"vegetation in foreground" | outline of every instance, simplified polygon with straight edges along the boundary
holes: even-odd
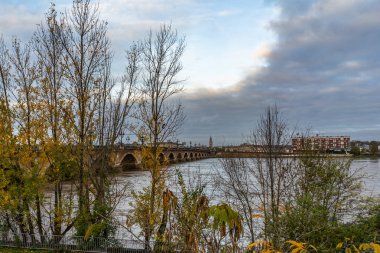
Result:
[[[118,225],[113,213],[121,198],[125,196],[127,186],[117,184],[110,172],[112,156],[119,137],[127,130],[136,135],[142,144],[142,168],[150,173],[150,183],[140,191],[130,193],[134,202],[123,227],[134,237],[142,241],[147,249],[163,252],[163,245],[186,251],[197,252],[240,252],[251,242],[264,241],[274,249],[281,250],[289,239],[304,243],[292,249],[293,253],[314,250],[304,245],[313,245],[320,251],[334,251],[341,242],[358,247],[362,243],[378,243],[380,230],[379,200],[375,199],[366,200],[361,198],[360,173],[350,170],[350,160],[338,160],[318,154],[295,160],[277,156],[290,142],[292,133],[276,106],[268,107],[251,133],[250,144],[262,146],[266,155],[249,161],[240,159],[223,159],[220,164],[222,171],[210,181],[204,181],[201,176],[193,176],[191,182],[185,182],[181,172],[177,172],[177,183],[169,184],[166,162],[162,157],[161,143],[175,137],[184,120],[183,107],[172,98],[183,90],[178,75],[182,68],[181,59],[185,46],[184,39],[170,26],[163,25],[157,32],[150,32],[145,39],[133,44],[127,52],[126,71],[122,78],[115,78],[110,74],[112,54],[107,33],[107,23],[101,20],[97,7],[88,0],[75,0],[71,9],[58,15],[53,5],[28,44],[14,38],[11,48],[0,38],[0,231],[9,234],[22,234],[33,242],[52,234],[59,236],[73,234],[81,236],[90,243],[94,237],[112,238]],[[222,194],[218,201],[205,191],[209,186]],[[47,184],[53,185],[54,191],[48,197],[45,190]],[[73,179],[64,190],[63,182],[68,178]]]

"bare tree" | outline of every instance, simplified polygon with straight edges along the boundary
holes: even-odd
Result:
[[[285,151],[291,140],[292,132],[290,132],[286,123],[281,116],[276,105],[267,108],[265,112],[261,117],[259,121],[256,129],[252,132],[251,139],[252,144],[262,149],[261,155],[254,159],[251,172],[257,182],[257,192],[264,216],[264,237],[271,240],[275,246],[279,246],[281,236],[280,219],[280,209],[291,194],[292,180],[294,176],[294,160],[281,156],[287,152]]]
[[[46,119],[49,124],[49,132],[54,142],[62,141],[63,138],[61,132],[62,131],[60,126],[63,119],[61,106],[63,106],[63,93],[64,73],[62,64],[64,55],[63,47],[58,38],[60,26],[57,20],[57,15],[54,4],[52,4],[48,13],[45,18],[44,22],[37,26],[37,29],[33,37],[33,47],[38,59],[40,75],[39,85],[41,89],[40,95],[43,101],[45,101],[47,106],[47,112]]]
[[[163,25],[160,30],[155,34],[151,31],[148,36],[141,44],[142,83],[139,87],[142,96],[139,106],[139,116],[141,125],[154,149],[160,143],[175,135],[183,123],[184,117],[181,104],[172,103],[169,99],[174,95],[182,91],[181,80],[177,80],[177,76],[182,69],[182,65],[180,61],[182,55],[185,47],[185,43],[184,38],[180,38],[170,25]]]
[[[128,63],[125,74],[122,78],[120,83],[116,83],[116,80],[112,79],[110,72],[112,62],[108,61],[103,74],[101,90],[95,116],[97,124],[93,127],[95,147],[96,152],[91,153],[90,157],[90,166],[91,170],[89,174],[93,189],[94,198],[92,220],[92,226],[97,226],[103,228],[95,235],[108,237],[113,225],[108,222],[113,220],[112,214],[123,195],[127,186],[122,186],[114,179],[110,173],[112,169],[111,158],[112,153],[117,146],[116,142],[121,133],[127,128],[127,120],[130,115],[131,110],[135,102],[135,97],[138,51],[133,46],[127,55]]]
[[[162,143],[175,135],[183,123],[184,119],[183,108],[181,104],[172,101],[173,96],[182,90],[181,80],[178,80],[178,75],[182,69],[182,65],[180,60],[185,48],[185,43],[184,38],[178,36],[177,32],[169,25],[163,25],[158,32],[154,33],[151,31],[145,40],[138,44],[140,52],[140,81],[138,87],[140,93],[140,97],[137,110],[137,117],[139,124],[134,129],[145,142],[143,155],[145,154],[143,167],[151,172],[151,185],[146,191],[149,201],[146,211],[147,220],[156,221],[149,224],[143,225],[144,237],[147,244],[155,232],[155,226],[159,223],[161,223],[157,232],[159,241],[163,234],[166,226],[166,217],[162,217],[160,222],[158,218],[161,212],[159,203],[165,187],[165,170],[160,161],[160,153],[162,149]]]
[[[257,183],[251,173],[252,163],[246,159],[226,158],[220,160],[221,170],[216,173],[218,173],[215,179],[216,186],[222,194],[222,199],[232,206],[236,207],[243,219],[245,229],[250,240],[254,242],[257,234],[258,224],[257,217],[258,211],[257,194],[255,184]]]
[[[11,118],[10,101],[10,94],[9,94],[11,79],[11,65],[9,55],[9,53],[2,36],[0,36],[0,74],[1,90],[0,99],[4,102],[5,106],[7,122],[8,124],[7,128],[10,129],[11,127],[10,122],[11,124]]]
[[[65,91],[68,95],[67,99],[72,105],[72,110],[76,116],[72,121],[77,138],[77,144],[79,175],[79,184],[78,188],[79,208],[80,221],[85,229],[90,224],[85,214],[89,212],[90,198],[88,172],[86,165],[86,154],[93,137],[91,132],[94,127],[96,110],[98,109],[102,94],[102,84],[108,76],[103,76],[106,70],[111,56],[110,51],[110,43],[107,36],[107,23],[99,19],[98,6],[91,5],[90,0],[74,0],[71,11],[66,13],[62,21],[62,28],[59,33],[59,39],[65,52],[64,61],[64,68],[68,81],[68,85]],[[85,230],[79,229],[78,233],[83,234]]]

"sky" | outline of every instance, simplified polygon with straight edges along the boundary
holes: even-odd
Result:
[[[380,1],[375,0],[169,0],[99,0],[101,18],[107,21],[114,54],[113,71],[116,75],[122,74],[125,64],[125,51],[132,42],[144,38],[150,29],[155,30],[163,24],[171,23],[186,40],[187,47],[182,59],[184,69],[180,75],[185,89],[179,97],[185,109],[186,121],[178,137],[181,141],[206,144],[210,135],[217,146],[243,143],[256,126],[259,118],[267,106],[276,104],[290,127],[301,131],[311,129],[312,134],[329,135],[349,135],[354,140],[380,140],[380,16]],[[28,40],[50,6],[51,0],[0,1],[0,32],[8,42],[13,36]],[[54,1],[58,10],[63,10],[71,5],[71,0]]]

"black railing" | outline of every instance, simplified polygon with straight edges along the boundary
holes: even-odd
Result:
[[[151,252],[150,248],[153,246],[153,242],[147,245],[140,241],[109,238],[92,237],[88,238],[80,236],[60,236],[54,235],[46,236],[42,236],[27,234],[20,234],[0,233],[0,247],[10,247],[43,250],[56,250],[63,251],[98,252],[127,253],[147,252]]]
[[[67,252],[118,253],[180,253],[192,253],[192,250],[187,250],[179,244],[171,243],[161,243],[152,241],[147,244],[144,241],[109,238],[94,237],[86,238],[82,236],[65,236],[49,235],[42,236],[30,234],[17,234],[0,232],[0,253],[2,247],[19,248],[38,250],[46,250],[58,252]],[[240,249],[228,250],[229,248],[221,247],[225,249],[217,252],[232,252],[236,253],[251,252],[260,252],[260,249],[251,250],[247,251],[243,248]],[[205,252],[216,252],[215,250],[207,250],[206,248]]]

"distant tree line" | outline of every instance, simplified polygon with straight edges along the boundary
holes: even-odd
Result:
[[[363,154],[364,155],[370,155],[375,156],[379,154],[379,148],[380,142],[378,141],[352,141],[351,144],[351,153],[356,156]]]

